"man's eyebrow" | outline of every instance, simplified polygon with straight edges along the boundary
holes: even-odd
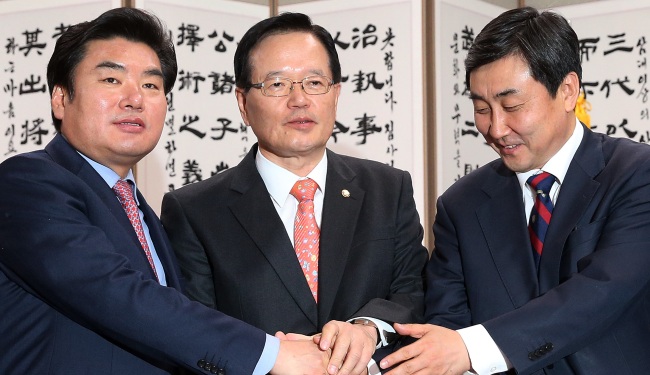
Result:
[[[265,79],[271,78],[274,77],[286,77],[287,73],[287,72],[280,70],[275,70],[277,71],[272,71],[268,72]],[[315,75],[326,76],[325,72],[323,70],[319,69],[310,69],[307,71],[308,75],[307,76]]]
[[[109,69],[121,71],[127,71],[124,65],[110,61],[102,61],[94,68],[99,69]],[[148,76],[153,76],[164,77],[164,76],[161,70],[157,68],[152,68],[144,71],[143,75]]]
[[[493,97],[496,98],[496,99],[510,95],[515,94],[519,92],[520,91],[514,88],[510,88],[512,89],[506,89],[498,93]],[[471,91],[469,96],[471,100],[481,100],[485,101],[485,99],[483,96],[473,92],[472,93]]]
[[[125,71],[125,67],[122,65],[111,61],[102,61],[96,65],[95,69],[109,69]]]
[[[164,78],[164,76],[161,70],[157,68],[153,68],[146,70],[144,73],[145,76],[156,76],[162,78]]]
[[[498,98],[514,94],[518,93],[519,91],[518,89],[510,88],[511,89],[506,89],[496,94],[495,98]]]
[[[483,96],[480,95],[473,92],[472,93],[471,91],[469,96],[471,100],[484,100]]]

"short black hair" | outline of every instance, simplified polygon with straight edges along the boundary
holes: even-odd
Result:
[[[521,57],[528,65],[533,78],[545,86],[551,97],[555,98],[558,89],[564,78],[571,72],[575,72],[581,85],[582,72],[578,37],[565,18],[553,12],[548,11],[540,12],[530,6],[506,11],[488,23],[477,36],[469,50],[465,63],[467,88],[470,88],[470,74],[476,69],[507,56],[514,55]]]
[[[160,61],[163,77],[165,95],[173,89],[177,73],[177,64],[174,44],[165,26],[156,16],[143,10],[132,8],[115,8],[104,13],[92,21],[79,23],[68,28],[58,39],[47,67],[47,78],[50,96],[57,85],[68,91],[70,101],[74,96],[74,76],[76,68],[84,58],[87,50],[88,43],[97,40],[109,40],[115,38],[123,38],[130,41],[143,43],[150,47],[157,55]],[[61,120],[57,119],[52,112],[52,117],[56,130],[60,132]]]
[[[252,50],[264,39],[269,36],[280,34],[286,34],[294,32],[300,32],[309,33],[319,40],[326,50],[329,57],[329,66],[332,73],[332,79],[335,84],[341,82],[341,69],[335,42],[329,32],[321,26],[313,24],[309,16],[301,13],[293,13],[287,12],[276,16],[260,21],[249,29],[244,35],[239,43],[234,56],[234,65],[236,86],[248,90],[251,86],[251,74],[252,68],[250,62],[250,55]]]

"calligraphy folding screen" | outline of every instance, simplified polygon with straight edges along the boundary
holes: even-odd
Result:
[[[648,96],[648,42],[650,34],[647,21],[650,17],[650,0],[621,1],[613,0],[587,3],[551,9],[567,17],[576,32],[580,41],[583,79],[592,130],[649,144],[650,136],[650,122]],[[465,90],[465,75],[463,63],[468,47],[485,24],[504,10],[481,2],[468,1],[436,0],[436,131],[437,141],[436,186],[438,196],[455,181],[480,166],[496,158],[496,154],[488,147],[474,125],[472,105]]]
[[[313,22],[326,28],[334,37],[342,68],[343,81],[334,133],[328,144],[328,148],[343,154],[375,160],[409,171],[413,178],[415,201],[423,221],[425,214],[424,205],[425,173],[423,148],[424,140],[423,107],[422,7],[421,0],[331,0],[310,2],[279,7],[279,12],[290,11],[305,13],[311,17]]]
[[[580,6],[558,7],[557,11],[569,19],[580,40],[583,74],[582,81],[588,104],[591,108],[590,115],[592,130],[645,143],[650,143],[650,131],[648,69],[648,53],[650,38],[650,0],[636,0],[634,1],[601,1]]]
[[[155,150],[138,164],[137,173],[139,187],[155,210],[159,211],[164,193],[182,186],[205,179],[227,168],[237,165],[256,140],[251,130],[243,124],[236,103],[233,58],[237,44],[243,35],[252,25],[269,16],[269,7],[238,2],[213,0],[142,0],[135,3],[136,7],[151,11],[162,19],[170,31],[175,44],[178,62],[178,77],[173,90],[168,96],[168,111],[161,138]]]
[[[474,126],[473,107],[466,90],[464,62],[469,47],[480,30],[492,19],[506,10],[480,1],[468,0],[462,2],[451,0],[436,0],[435,13],[435,34],[436,130],[436,191],[438,196],[455,181],[478,167],[494,159],[497,155],[484,141]]]
[[[0,1],[0,39],[3,43],[0,59],[0,79],[2,88],[0,97],[0,161],[17,154],[43,148],[55,135],[55,130],[52,124],[49,95],[46,77],[46,68],[59,35],[69,26],[96,16],[105,11],[120,5],[120,0],[59,0],[55,2],[44,2],[18,0],[14,1]]]

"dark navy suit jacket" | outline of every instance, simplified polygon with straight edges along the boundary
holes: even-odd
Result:
[[[650,372],[650,356],[646,355],[650,342],[650,147],[627,140],[613,138],[584,129],[585,134],[562,183],[546,238],[538,277],[535,270],[524,210],[522,192],[516,175],[497,160],[460,179],[439,198],[434,228],[435,248],[427,270],[426,314],[430,322],[455,329],[482,323],[498,346],[514,366],[518,375],[527,374],[640,374]]]
[[[69,374],[166,374],[181,366],[205,374],[205,364],[210,363],[230,374],[250,374],[256,365],[265,342],[264,332],[189,300],[181,293],[177,263],[161,224],[142,196],[137,195],[155,247],[167,275],[168,288],[158,284],[126,215],[111,189],[99,175],[59,134],[44,150],[9,158],[0,167],[0,374]]]

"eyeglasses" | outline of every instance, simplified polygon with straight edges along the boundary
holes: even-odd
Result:
[[[332,80],[327,77],[318,75],[312,75],[314,76],[309,76],[299,81],[294,81],[288,78],[276,77],[268,78],[262,82],[250,85],[251,88],[256,88],[261,89],[263,96],[278,97],[289,96],[294,87],[294,84],[300,83],[303,90],[306,94],[313,95],[320,95],[328,93],[332,85],[334,84]]]

